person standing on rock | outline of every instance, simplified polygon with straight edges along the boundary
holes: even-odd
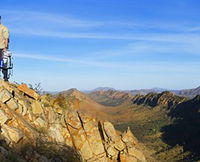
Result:
[[[9,40],[9,33],[8,28],[4,26],[1,22],[1,15],[0,18],[0,60],[4,59],[3,58],[3,52],[6,52],[8,50]],[[2,72],[4,76],[3,77],[5,81],[8,81],[8,69],[2,69]],[[1,62],[2,64],[2,61]],[[1,66],[2,68],[2,65]]]

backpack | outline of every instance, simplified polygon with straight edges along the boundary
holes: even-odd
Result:
[[[3,52],[3,57],[1,58],[3,58],[0,63],[0,68],[3,69],[12,69],[13,68],[12,57],[12,53],[11,52],[7,50],[8,51]]]

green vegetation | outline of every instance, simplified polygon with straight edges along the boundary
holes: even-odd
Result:
[[[170,124],[171,122],[171,121],[163,112],[161,113],[155,113],[155,116],[153,116],[150,118],[148,118],[141,120],[134,121],[134,118],[132,122],[116,123],[115,125],[116,129],[120,130],[121,131],[125,131],[129,126],[132,131],[133,131],[135,135],[139,140],[143,142],[147,142],[145,137],[148,136],[154,135],[160,132],[162,127]],[[139,111],[137,108],[136,111]]]
[[[138,105],[132,107],[133,113],[134,114],[131,121],[115,123],[115,128],[121,131],[125,131],[129,127],[140,142],[144,143],[148,148],[154,152],[153,157],[160,161],[165,162],[179,162],[177,161],[184,162],[196,162],[200,156],[197,154],[199,146],[196,146],[199,144],[198,127],[199,126],[198,122],[194,123],[190,121],[180,120],[177,115],[171,118],[170,112],[176,110],[176,107],[170,110],[163,107],[151,107]],[[185,105],[181,105],[180,112],[182,116],[183,106]],[[186,117],[189,113],[188,111]],[[195,149],[196,147],[197,151]]]
[[[117,106],[123,103],[125,101],[123,99],[117,98],[111,98],[107,96],[100,95],[94,94],[90,94],[89,97],[94,100],[98,103],[103,105],[106,106]]]

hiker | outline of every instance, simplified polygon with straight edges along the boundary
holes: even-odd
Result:
[[[1,67],[2,67],[3,61],[2,62],[3,58],[3,52],[6,52],[8,50],[9,40],[9,32],[7,28],[6,26],[5,28],[5,26],[1,24],[1,15],[0,17],[0,53]],[[3,79],[6,81],[8,81],[8,69],[6,69],[2,68],[2,71],[3,75]]]

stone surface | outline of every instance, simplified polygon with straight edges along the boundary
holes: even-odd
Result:
[[[6,136],[9,140],[15,143],[18,143],[24,136],[23,132],[20,130],[19,129],[7,126],[4,125],[3,129],[2,127],[2,134]]]
[[[93,154],[89,144],[88,141],[85,141],[82,146],[80,150],[81,152],[81,154],[84,158],[85,159],[87,160],[93,157]]]
[[[129,126],[128,128],[122,135],[122,140],[125,144],[126,142],[126,145],[131,147],[132,146],[137,145],[138,141],[137,140],[134,136],[130,130]]]
[[[4,103],[13,97],[12,95],[8,90],[4,89],[1,88],[0,93],[0,101]]]
[[[2,125],[6,123],[9,119],[10,119],[12,118],[8,116],[5,112],[5,111],[0,109],[0,124]]]
[[[138,162],[138,160],[134,157],[124,154],[120,154],[120,162]]]
[[[28,87],[26,84],[22,84],[18,86],[18,89],[23,92],[27,95],[37,100],[39,97],[39,95],[33,90],[29,88]]]
[[[19,103],[22,107],[22,112],[21,112],[23,116],[26,115],[27,112],[29,107],[31,107],[29,102],[28,104],[27,101],[22,100],[18,100],[18,105]]]
[[[45,122],[46,121],[41,118],[39,116],[34,122],[35,125],[41,127],[47,127],[47,123]]]
[[[52,111],[48,111],[47,114],[48,121],[50,124],[55,122],[56,118],[56,113],[55,115],[54,111],[50,110]],[[47,107],[50,109],[51,109],[51,107]]]
[[[117,138],[116,132],[113,125],[109,122],[104,122],[103,125],[104,130],[108,138],[114,142],[115,140],[116,142],[116,136]]]
[[[83,122],[83,127],[87,137],[87,139],[90,144],[90,146],[94,154],[96,155],[103,154],[101,153],[105,152],[101,137],[100,132],[99,133],[97,122],[96,122],[92,120],[91,120],[87,122]]]
[[[10,100],[6,102],[7,106],[13,110],[16,110],[18,108],[18,104],[14,98],[11,98]]]
[[[41,105],[38,101],[34,101],[31,105],[33,114],[35,114],[39,115],[43,113],[43,110]]]
[[[49,134],[51,138],[55,139],[56,142],[63,143],[64,142],[64,138],[61,133],[61,129],[63,129],[59,126],[61,125],[56,124],[52,125],[49,129]]]

